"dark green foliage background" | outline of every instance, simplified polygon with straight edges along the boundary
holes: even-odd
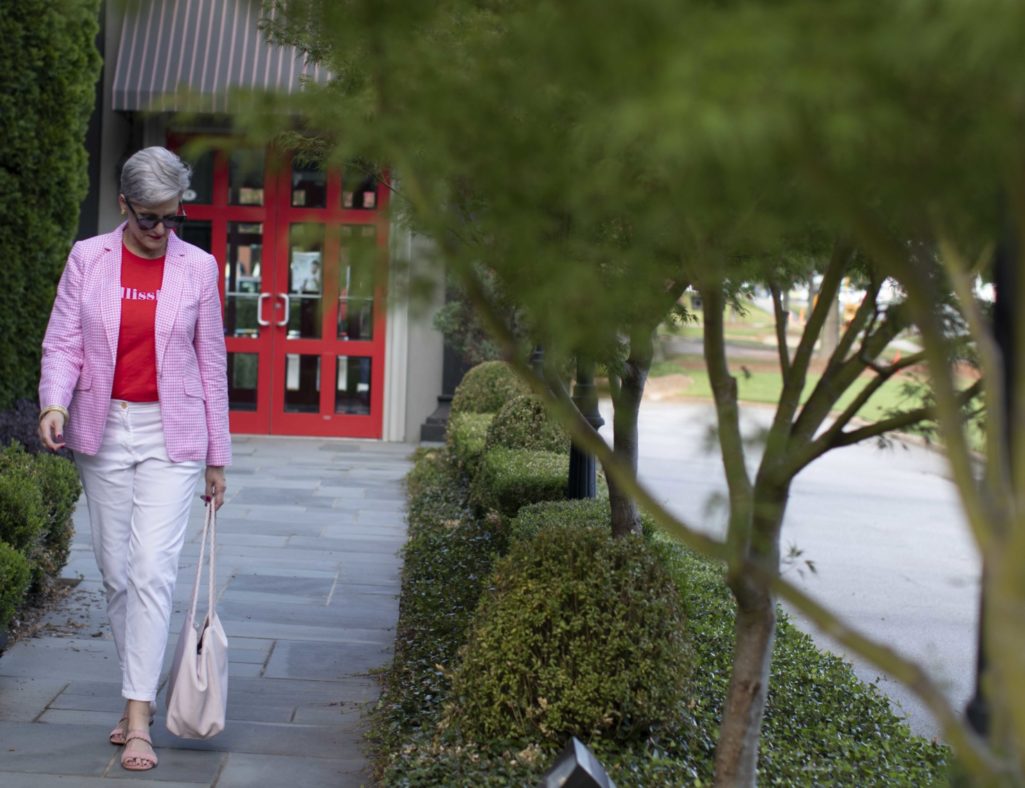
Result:
[[[59,277],[78,225],[80,203],[87,191],[87,154],[82,144],[94,102],[94,86],[102,63],[94,42],[98,29],[99,0],[20,0],[0,3],[0,153],[0,409],[10,408],[17,397],[34,397],[39,375],[40,346]]]

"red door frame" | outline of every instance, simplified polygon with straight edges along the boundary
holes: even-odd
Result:
[[[264,175],[263,206],[229,205],[228,156],[223,150],[214,152],[212,199],[211,204],[185,203],[189,219],[211,222],[211,252],[222,267],[227,262],[228,222],[260,223],[263,227],[263,248],[258,313],[271,325],[260,328],[258,337],[225,337],[228,353],[257,353],[258,359],[256,410],[230,410],[230,429],[236,433],[379,438],[383,435],[383,422],[387,271],[389,237],[386,217],[390,193],[386,178],[376,184],[376,209],[342,208],[342,172],[328,171],[325,209],[291,206],[291,161],[268,150]],[[337,229],[346,225],[357,227],[373,226],[379,255],[376,267],[372,339],[359,341],[337,339],[339,300],[340,238]],[[287,327],[278,324],[285,318],[283,298],[289,297],[289,227],[300,222],[316,222],[326,227],[322,264],[322,314],[321,339],[287,338]],[[318,413],[289,413],[283,408],[287,358],[291,353],[320,356],[320,405]],[[370,357],[370,414],[335,413],[337,356]],[[171,148],[179,148],[188,138],[174,137],[168,140]],[[225,300],[225,276],[218,277],[222,306]]]

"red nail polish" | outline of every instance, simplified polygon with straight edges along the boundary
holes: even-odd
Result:
[[[63,436],[62,434],[58,434],[56,437],[56,438],[58,441],[62,441],[63,440]]]

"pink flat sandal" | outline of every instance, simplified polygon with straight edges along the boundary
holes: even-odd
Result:
[[[126,743],[125,739],[128,719],[126,715],[119,719],[117,724],[111,731],[108,737],[110,744],[117,746],[122,746]],[[156,710],[155,703],[150,703],[150,714],[151,718],[149,724],[151,727],[153,724],[153,720]]]
[[[152,746],[152,741],[147,731],[139,729],[128,731],[125,742],[125,750],[121,756],[121,765],[124,769],[134,771],[145,771],[150,770],[157,766],[158,760],[156,754],[136,753],[129,753],[127,747],[130,742],[137,739],[144,741]]]
[[[117,725],[112,729],[108,737],[111,744],[117,746],[123,746],[125,743],[127,721],[127,717],[121,717],[118,721]]]

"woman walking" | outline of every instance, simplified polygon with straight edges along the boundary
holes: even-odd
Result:
[[[225,490],[224,467],[230,463],[225,345],[218,289],[218,265],[211,255],[175,236],[185,219],[180,198],[189,185],[190,169],[173,153],[157,146],[138,151],[123,165],[119,201],[125,222],[113,232],[75,243],[61,278],[43,344],[40,390],[40,439],[51,451],[66,446],[73,451],[88,503],[94,550],[106,592],[107,608],[122,672],[122,695],[126,700],[124,714],[110,734],[110,743],[124,746],[120,763],[128,770],[148,770],[158,763],[148,734],[168,635],[173,590],[192,497],[205,468],[204,496],[220,508]]]

